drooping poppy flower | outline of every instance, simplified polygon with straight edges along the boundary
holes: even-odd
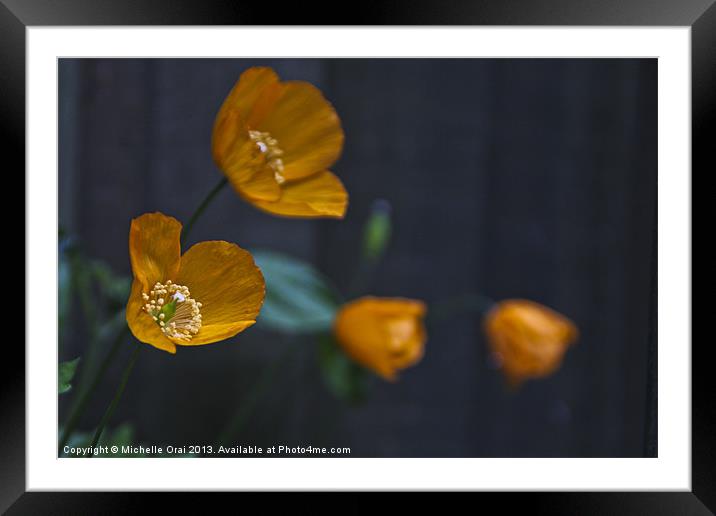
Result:
[[[510,384],[516,386],[528,379],[546,377],[559,368],[566,349],[578,338],[578,330],[574,323],[564,316],[538,303],[526,300],[513,299],[497,303],[485,316],[484,327],[492,353],[498,366],[502,369]]]
[[[134,279],[126,310],[127,323],[134,336],[140,341],[171,353],[176,353],[176,345],[189,346],[208,344],[232,337],[255,323],[264,299],[265,291],[264,280],[250,253],[234,244],[223,241],[208,241],[195,244],[182,255],[180,247],[181,224],[174,218],[158,213],[150,213],[132,220],[129,238],[129,250]]]
[[[426,311],[426,306],[422,301],[399,298],[364,297],[344,305],[338,312],[334,326],[334,332],[338,341],[348,356],[360,364],[374,371],[389,381],[397,378],[397,371],[415,364],[423,357],[426,333],[423,321]]]
[[[340,180],[328,169],[338,158],[342,150],[344,136],[338,116],[331,105],[316,87],[304,81],[281,81],[271,68],[255,67],[245,71],[223,103],[216,117],[213,131],[212,148],[214,160],[239,195],[256,207],[272,214],[291,217],[325,217],[342,218],[346,211],[348,195]]]

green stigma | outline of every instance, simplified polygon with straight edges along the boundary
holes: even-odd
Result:
[[[163,321],[169,321],[174,315],[176,311],[177,299],[172,299],[172,301],[168,303],[163,304],[157,315],[164,314]]]

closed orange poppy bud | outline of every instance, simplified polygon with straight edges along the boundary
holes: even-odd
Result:
[[[363,297],[355,301],[348,303],[341,308],[336,318],[334,330],[338,341],[348,356],[358,363],[372,370],[387,380],[396,380],[397,371],[415,364],[423,357],[426,333],[423,321],[426,311],[425,303],[417,300],[394,298]]]
[[[578,331],[574,323],[562,315],[540,304],[526,300],[506,300],[495,305],[485,317],[484,326],[489,345],[496,361],[503,370],[509,382],[515,386],[530,378],[539,378],[548,376],[558,369],[568,346],[578,338]]]

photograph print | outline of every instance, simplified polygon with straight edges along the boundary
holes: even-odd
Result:
[[[59,147],[58,390],[57,455],[62,458],[231,457],[657,457],[656,351],[657,59],[444,59],[243,59],[113,59],[61,58],[58,62]]]

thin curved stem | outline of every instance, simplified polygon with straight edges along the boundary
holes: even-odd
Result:
[[[186,224],[182,229],[180,239],[183,244],[187,238],[194,224],[203,213],[215,197],[226,185],[229,181],[224,175],[220,180],[203,200],[194,212]]]
[[[135,348],[123,373],[120,383],[113,399],[104,414],[97,428],[89,448],[96,447],[106,426],[110,420],[117,406],[126,387],[126,385],[139,355],[142,345],[141,343],[137,342]]]
[[[247,394],[239,405],[237,410],[222,432],[217,440],[219,445],[230,445],[232,440],[242,431],[259,402],[273,384],[273,380],[277,373],[292,354],[295,347],[291,342],[278,358],[265,367],[261,373],[259,378],[252,386]]]
[[[74,406],[66,424],[63,430],[58,448],[58,453],[60,453],[69,440],[86,408],[90,398],[112,361],[122,341],[128,335],[128,327],[125,327],[118,336],[112,347],[88,387],[81,394],[79,400]],[[228,182],[227,178],[223,176],[202,201],[188,220],[187,224],[183,228],[180,237],[182,243],[184,243],[195,223],[220,191],[225,187]],[[97,333],[92,329],[91,334]]]
[[[87,388],[82,391],[80,398],[74,409],[71,413],[63,430],[58,449],[58,453],[61,453],[64,447],[68,442],[86,408],[91,395],[93,393],[112,362],[123,341],[126,337],[128,333],[128,327],[125,326],[116,338],[105,358],[100,366],[97,370],[94,377]]]

